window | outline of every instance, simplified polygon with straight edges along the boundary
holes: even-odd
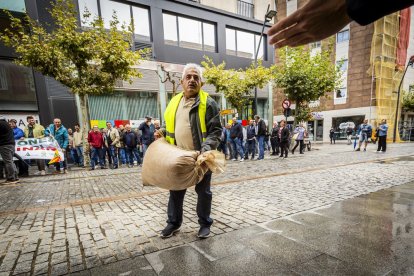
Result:
[[[317,41],[317,42],[310,43],[310,48],[313,49],[320,48],[321,46],[321,41]]]
[[[104,22],[104,24],[105,28],[109,29],[110,27],[110,22],[115,11],[118,20],[119,22],[118,28],[121,29],[121,26],[124,25],[127,27],[131,22],[131,13],[130,6],[128,5],[113,1],[107,0],[100,0],[101,10],[101,15]]]
[[[252,18],[254,18],[254,7],[253,0],[238,0],[237,3],[237,13],[240,15]]]
[[[340,70],[344,72],[345,71],[348,69],[348,60],[343,60],[343,62],[340,68]],[[336,63],[338,67],[340,63],[340,62],[341,61],[337,61]]]
[[[38,109],[37,104],[34,81],[32,70],[29,68],[17,65],[10,61],[4,60],[0,60],[0,110],[5,111],[21,111],[36,110]]]
[[[346,98],[347,96],[347,88],[341,88],[337,90],[335,94],[335,98],[338,99]]]
[[[182,17],[178,17],[174,15],[167,14],[163,14],[164,38],[165,44],[203,51],[207,51],[216,52],[216,28],[214,24],[212,24],[192,19]]]
[[[228,28],[226,28],[226,53],[229,55],[235,55],[241,57],[247,58],[254,59],[255,55],[255,51],[256,51],[259,44],[260,35]],[[264,60],[264,52],[266,41],[266,36],[263,36],[258,54],[258,59],[263,58]]]
[[[349,29],[347,30],[342,31],[337,34],[337,43],[346,42],[344,41],[349,41]]]
[[[22,13],[26,12],[25,1],[26,0],[1,0],[0,3],[0,10],[5,10],[17,12],[22,12]]]
[[[82,27],[83,26],[89,26],[92,24],[91,23],[95,17],[99,16],[97,0],[78,0],[79,8],[79,13]],[[84,15],[86,8],[90,14],[89,18],[85,18]]]
[[[134,26],[135,39],[146,40],[150,40],[150,31],[149,10],[147,9],[142,8],[133,6],[132,9],[133,14]]]
[[[163,14],[164,39],[165,43],[165,44],[178,46],[178,42],[177,25],[177,17],[172,15],[167,14]]]
[[[181,17],[178,17],[179,31],[179,37],[180,47],[188,48],[198,50],[202,50],[202,23],[199,21],[194,20]]]

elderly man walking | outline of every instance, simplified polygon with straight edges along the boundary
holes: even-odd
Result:
[[[187,64],[183,71],[181,83],[184,91],[173,97],[166,109],[164,116],[166,126],[165,133],[166,140],[182,149],[189,150],[194,150],[203,152],[216,149],[220,142],[220,137],[222,131],[217,103],[205,92],[201,88],[203,84],[201,68],[195,64]],[[210,190],[212,172],[207,172],[202,180],[196,185],[195,189],[198,195],[198,200],[196,209],[200,226],[198,234],[198,238],[207,238],[210,234],[210,227],[214,221],[210,217],[212,202],[212,194]],[[161,238],[167,238],[171,236],[180,229],[183,219],[183,203],[186,190],[179,191],[170,191],[168,207],[168,216],[167,225],[161,233]],[[155,136],[159,137],[160,133],[156,132]]]

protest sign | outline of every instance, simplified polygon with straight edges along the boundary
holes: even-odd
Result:
[[[55,158],[55,153],[57,149],[62,162],[64,159],[64,155],[62,150],[55,139],[52,137],[45,137],[43,138],[27,138],[20,140],[16,140],[15,153],[17,154],[23,159],[39,159],[50,160]]]

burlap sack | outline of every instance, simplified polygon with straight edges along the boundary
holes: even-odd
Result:
[[[170,190],[182,190],[195,185],[201,181],[204,175],[209,169],[214,173],[220,173],[224,171],[225,163],[225,159],[222,153],[215,151],[211,151],[200,154],[200,152],[183,150],[175,146],[168,143],[164,138],[160,138],[151,144],[148,148],[145,154],[142,171],[142,179],[144,185],[151,185]]]

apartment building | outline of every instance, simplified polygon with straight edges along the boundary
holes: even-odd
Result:
[[[200,64],[204,55],[210,56],[217,64],[225,60],[229,68],[245,68],[252,63],[261,33],[264,16],[269,4],[276,5],[271,1],[236,0],[226,1],[148,0],[73,0],[80,13],[79,24],[83,27],[87,26],[82,14],[86,7],[94,15],[101,16],[108,27],[114,10],[121,22],[129,23],[133,18],[135,26],[134,42],[133,49],[151,48],[150,59],[140,64],[138,68],[143,74],[143,79],[134,79],[132,84],[119,81],[115,94],[89,97],[89,111],[91,119],[100,123],[109,120],[132,120],[138,124],[147,114],[160,119],[173,92],[173,84],[165,80],[166,74],[174,75],[177,83],[184,65],[191,62]],[[71,126],[78,121],[77,100],[68,90],[53,79],[41,75],[28,68],[17,66],[12,62],[15,56],[12,50],[0,45],[0,79],[4,93],[0,93],[0,112],[8,117],[23,118],[27,115],[37,115],[42,124],[47,124],[55,117],[60,117],[65,125]],[[40,0],[1,0],[0,8],[12,11],[16,16],[21,16],[25,13],[43,23],[50,23],[51,19],[47,11],[50,6],[50,1]],[[272,117],[271,110],[272,89],[268,86],[258,91],[258,113],[265,118]],[[273,47],[268,47],[265,35],[258,53],[265,66],[270,66],[274,59]],[[226,102],[224,97],[211,86],[203,87],[220,105],[222,109],[230,107]],[[6,28],[9,23],[6,15],[0,12],[0,28]],[[243,118],[251,115],[251,105],[238,114]]]
[[[330,92],[327,98],[311,103],[310,106],[314,109],[312,121],[308,122],[308,128],[311,138],[317,141],[329,141],[329,130],[333,127],[338,138],[345,138],[345,126],[349,123],[356,125],[360,124],[364,119],[368,119],[375,127],[379,119],[387,119],[390,126],[389,138],[392,131],[396,100],[395,85],[401,76],[399,71],[395,71],[395,56],[398,31],[388,26],[398,26],[398,15],[387,19],[381,23],[386,27],[372,24],[365,26],[361,26],[354,22],[350,23],[335,35],[335,62],[345,60],[341,68],[344,77],[340,87],[335,91]],[[277,20],[284,18],[305,4],[307,0],[277,0],[277,7],[278,13]],[[281,103],[285,97],[282,90],[276,88],[273,105],[274,107],[275,121],[284,118]],[[413,55],[414,39],[413,31],[414,27],[412,17],[411,24],[410,45],[407,51],[408,56]],[[309,44],[311,52],[321,51],[321,46],[328,41],[322,41]],[[412,69],[408,73],[404,85],[407,89],[413,78],[414,73]],[[409,114],[403,116],[403,120],[412,120]],[[393,45],[386,45],[385,39],[392,41]],[[294,118],[289,116],[288,121],[293,122]]]

